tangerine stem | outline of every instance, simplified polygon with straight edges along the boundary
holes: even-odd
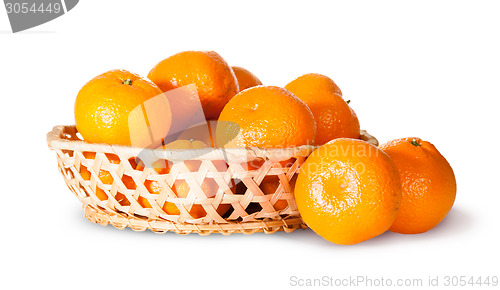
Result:
[[[417,146],[422,146],[418,143],[417,142],[417,141],[414,137],[411,142],[412,145]]]
[[[129,79],[125,79],[127,80],[123,81],[123,84],[128,85],[132,85],[132,81]]]

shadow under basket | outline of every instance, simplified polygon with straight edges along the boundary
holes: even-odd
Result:
[[[82,201],[85,217],[90,221],[104,225],[110,224],[120,229],[129,227],[137,231],[150,230],[157,233],[172,231],[181,234],[197,233],[203,235],[218,233],[226,235],[233,233],[251,234],[257,232],[273,233],[277,231],[291,232],[298,228],[307,228],[300,216],[294,199],[293,190],[296,175],[307,157],[317,147],[308,145],[294,148],[278,149],[238,148],[225,149],[209,148],[183,150],[147,149],[125,146],[87,143],[79,138],[75,126],[56,126],[47,135],[48,146],[56,152],[58,167],[68,187]],[[377,146],[379,141],[363,130],[359,138]],[[145,163],[150,164],[154,160],[162,161],[169,170],[159,170],[157,166],[137,166]]]

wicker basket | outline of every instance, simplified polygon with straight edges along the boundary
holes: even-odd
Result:
[[[209,148],[188,150],[155,150],[124,146],[87,143],[78,138],[75,126],[56,126],[47,135],[48,146],[56,152],[58,165],[67,185],[83,204],[85,216],[91,221],[103,225],[111,224],[120,229],[128,227],[138,231],[149,229],[157,233],[173,231],[179,234],[197,233],[204,235],[212,233],[221,233],[227,235],[234,233],[250,234],[256,232],[273,233],[277,231],[291,232],[298,228],[307,228],[298,212],[290,182],[308,156],[316,147],[311,146],[283,149],[238,148],[224,149]],[[173,163],[168,174],[160,174],[151,167],[139,171],[135,165],[138,157],[148,155],[156,158],[167,160]],[[277,176],[276,190],[272,193],[265,194],[259,186],[266,176]],[[173,190],[175,181],[185,181],[189,186],[189,194],[184,198],[178,198]],[[210,198],[204,193],[201,185],[205,179],[211,179],[218,187],[216,194]],[[160,194],[152,194],[144,184],[149,180],[161,184]],[[203,217],[192,217],[190,210],[193,206],[202,207],[205,213]],[[107,171],[114,181],[103,183],[98,175],[102,170]],[[362,131],[361,139],[378,146],[378,141],[372,136]],[[167,213],[162,206],[166,203],[170,203],[178,209],[176,214]],[[197,159],[200,167],[193,171],[184,163]],[[123,182],[125,176],[134,182],[133,188]],[[222,161],[227,166],[223,170],[218,166]],[[148,201],[149,206],[139,202],[140,198]],[[275,208],[278,201],[286,205]],[[89,176],[83,177],[82,170],[86,170]],[[224,207],[228,210],[218,212],[219,207]],[[114,162],[110,161],[109,156],[114,156]],[[248,166],[248,164],[258,164],[258,166]]]

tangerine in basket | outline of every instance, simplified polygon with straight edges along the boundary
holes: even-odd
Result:
[[[179,140],[197,140],[202,142],[211,147],[215,147],[215,141],[213,137],[216,129],[217,121],[213,120],[209,120],[193,126],[182,131],[177,138]]]
[[[259,187],[263,192],[265,195],[274,194],[280,185],[280,179],[276,176],[266,176],[262,181]],[[284,199],[278,199],[274,205],[275,210],[279,211],[285,209],[288,205],[288,201]],[[289,182],[290,187],[292,192],[295,186],[297,175],[295,175]]]
[[[402,184],[402,199],[399,211],[390,231],[406,234],[415,234],[425,232],[433,228],[443,220],[452,208],[455,200],[457,187],[453,170],[447,161],[431,143],[418,138],[403,138],[390,141],[379,147],[393,159],[399,171]]]
[[[238,82],[240,92],[248,88],[260,85],[262,85],[262,82],[252,73],[246,69],[241,67],[236,66],[232,66],[232,68],[234,72]]]
[[[235,147],[248,147],[281,148],[313,144],[316,136],[316,126],[313,115],[307,105],[287,90],[276,86],[259,86],[250,88],[239,93],[231,99],[225,107],[220,116],[216,131],[216,146],[228,148]]]
[[[75,104],[75,116],[76,126],[85,141],[96,143],[131,145],[144,148],[159,145],[168,132],[171,124],[171,113],[169,103],[162,92],[155,84],[148,80],[125,70],[112,70],[96,77],[83,86],[79,92]]]
[[[259,187],[265,195],[271,195],[275,193],[278,188],[280,184],[280,179],[276,176],[266,176],[262,181]],[[285,209],[288,205],[288,201],[284,199],[278,199],[274,204],[274,210],[279,211]],[[248,189],[243,182],[239,182],[236,186],[236,194],[244,194]],[[289,183],[292,191],[293,191],[295,185],[296,179],[295,175]]]
[[[306,224],[315,232],[332,243],[347,245],[359,243],[381,234],[388,230],[395,220],[401,198],[401,185],[397,169],[390,157],[381,150],[369,143],[356,139],[341,138],[330,141],[312,152],[301,168],[296,183],[294,193],[299,212]]]
[[[167,149],[198,149],[208,147],[205,143],[195,140],[177,140],[173,142],[158,148]],[[207,197],[210,198],[215,196],[219,187],[213,178],[205,178],[200,187]],[[190,191],[190,185],[184,180],[175,180],[172,190],[178,198],[186,198]],[[172,162],[165,160],[156,160],[152,166],[158,174],[168,174],[172,166]],[[161,194],[162,186],[158,181],[152,180],[146,180],[144,184],[150,194]],[[190,215],[196,219],[206,216],[206,212],[202,205],[194,204],[189,211]],[[173,203],[169,202],[165,202],[162,208],[167,214],[174,215],[179,215],[181,210]],[[186,166],[191,172],[195,172],[200,168],[201,162],[200,160],[188,160],[184,162]],[[222,215],[230,208],[230,204],[220,204],[216,210],[219,215]],[[145,208],[151,208],[151,203],[145,198],[139,195],[138,203]],[[144,170],[145,166],[141,160],[137,166],[137,170]],[[221,171],[228,168],[220,168]],[[217,168],[218,164],[214,164]],[[226,166],[224,161],[224,166]]]
[[[238,83],[233,71],[224,59],[218,53],[211,51],[184,51],[171,56],[161,61],[152,68],[147,77],[156,84],[164,92],[188,85],[195,84],[200,101],[207,120],[216,120],[225,105],[238,91]]]
[[[110,185],[113,183],[114,179],[110,172],[103,170],[99,170],[98,177],[103,184]],[[123,175],[121,180],[127,189],[136,189],[136,185],[132,178],[127,175]],[[123,193],[117,192],[115,198],[121,205],[126,206],[131,204]],[[80,173],[83,180],[91,180],[91,173],[85,165],[81,165]],[[107,195],[104,190],[96,186],[96,195],[101,201],[109,199]],[[118,156],[113,154],[104,154],[111,164],[119,164],[120,160]],[[88,159],[95,159],[96,153],[94,152],[83,152],[84,157]],[[135,167],[133,160],[131,166]]]
[[[316,145],[321,145],[333,139],[342,137],[359,139],[360,135],[360,126],[358,118],[354,111],[342,97],[342,92],[332,79],[326,76],[319,74],[312,73],[298,77],[284,87],[291,92],[307,104],[314,116],[317,127]]]

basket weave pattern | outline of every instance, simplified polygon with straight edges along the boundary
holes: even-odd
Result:
[[[296,174],[307,157],[315,148],[314,146],[303,146],[295,148],[275,149],[242,148],[224,149],[209,148],[186,150],[156,150],[114,145],[90,144],[79,139],[75,126],[56,126],[47,136],[48,146],[56,152],[58,167],[67,185],[83,204],[85,216],[91,221],[103,225],[111,224],[117,228],[123,229],[127,226],[138,231],[149,229],[157,233],[171,231],[181,234],[197,233],[203,235],[214,233],[230,234],[235,233],[250,234],[256,232],[273,233],[277,231],[291,232],[298,228],[306,229],[297,209],[290,181]],[[155,159],[169,160],[172,164],[169,174],[160,174],[153,168],[136,169],[138,156],[151,156]],[[278,176],[279,183],[274,193],[265,194],[259,186],[266,176]],[[184,199],[176,196],[174,182],[184,180],[189,186],[189,193]],[[215,182],[218,188],[214,196],[208,198],[202,187],[205,178]],[[161,189],[159,194],[151,194],[145,185],[147,180],[159,182]],[[202,206],[206,214],[197,218],[191,215],[190,210],[194,205]],[[169,214],[162,208],[166,202],[173,203],[177,207],[179,214]],[[112,177],[112,184],[105,184],[99,177],[100,171],[107,171]],[[361,138],[373,144],[379,144],[376,139],[363,131]],[[185,163],[199,160],[200,167],[192,171]],[[278,201],[286,201],[287,206],[281,210],[274,207]],[[83,178],[82,173],[83,168],[90,172],[90,178]],[[123,182],[124,178],[133,179],[134,187]],[[140,197],[152,206],[146,207],[138,201]],[[229,209],[219,214],[217,210],[221,205]],[[110,160],[109,156],[115,157],[119,162]],[[221,162],[227,166],[221,170]],[[91,158],[86,153],[94,153]],[[247,166],[250,164],[258,164],[258,166]]]

